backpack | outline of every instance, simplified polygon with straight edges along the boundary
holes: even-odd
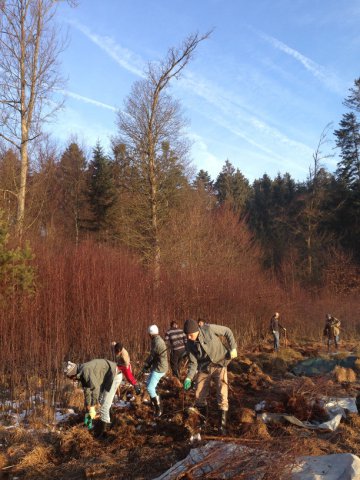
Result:
[[[334,318],[330,326],[330,331],[332,336],[337,337],[340,333],[340,322],[338,319]]]

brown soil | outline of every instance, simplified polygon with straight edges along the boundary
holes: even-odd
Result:
[[[200,421],[198,410],[190,408],[194,403],[194,391],[184,392],[176,379],[168,378],[161,381],[159,390],[163,400],[164,414],[159,420],[154,420],[151,406],[143,403],[143,398],[139,397],[126,408],[114,407],[112,411],[113,426],[105,438],[97,438],[83,426],[83,415],[80,406],[82,392],[67,387],[64,393],[64,406],[76,406],[79,412],[68,421],[54,427],[41,416],[49,413],[39,410],[39,422],[33,415],[25,428],[10,428],[0,427],[0,478],[82,480],[86,479],[103,480],[148,480],[156,477],[185,457],[194,446],[189,441],[190,435],[197,431]],[[345,452],[357,454],[360,449],[360,417],[356,414],[348,415],[335,433],[328,433],[302,429],[290,424],[264,424],[257,418],[254,408],[260,401],[266,401],[266,412],[293,414],[302,420],[312,420],[325,421],[327,416],[321,402],[322,395],[358,397],[360,386],[354,371],[344,373],[334,381],[334,373],[317,378],[295,377],[288,373],[291,365],[300,358],[312,356],[313,349],[308,354],[305,347],[294,348],[278,357],[269,352],[253,352],[239,361],[233,361],[229,370],[229,391],[230,407],[227,437],[218,436],[218,415],[215,390],[209,402],[207,418],[200,445],[211,439],[240,443],[267,452],[276,448],[277,456],[282,458],[282,464],[277,464],[277,473],[273,473],[263,458],[262,467],[268,472],[264,478],[280,478],[279,471],[297,455],[316,455]],[[254,457],[249,464],[254,470]],[[247,478],[245,469],[243,479]]]

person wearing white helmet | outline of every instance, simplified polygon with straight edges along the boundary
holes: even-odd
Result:
[[[147,329],[151,339],[151,351],[145,362],[142,370],[146,371],[150,370],[150,374],[147,380],[147,388],[154,410],[155,417],[160,417],[163,412],[160,396],[156,393],[156,388],[161,378],[165,375],[168,370],[167,348],[165,343],[159,334],[159,330],[157,325],[152,325]]]

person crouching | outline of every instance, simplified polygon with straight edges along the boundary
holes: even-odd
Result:
[[[96,406],[100,403],[100,412],[101,426],[99,434],[100,436],[106,432],[111,426],[110,409],[116,392],[122,380],[122,373],[117,370],[116,363],[105,359],[94,359],[90,361],[82,364],[76,364],[70,361],[66,363],[64,370],[65,375],[69,378],[75,381],[79,381],[83,389],[85,405],[87,411],[87,415],[93,420],[96,416]]]

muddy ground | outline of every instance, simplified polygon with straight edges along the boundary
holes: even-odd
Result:
[[[64,411],[70,407],[75,409],[76,414],[55,425],[51,423],[52,409],[45,406],[39,407],[27,417],[21,425],[10,428],[3,421],[0,430],[0,479],[52,479],[81,480],[85,479],[108,480],[133,479],[142,480],[155,478],[181,459],[185,458],[193,446],[189,440],[199,421],[197,414],[188,410],[194,403],[194,390],[185,393],[174,377],[169,377],[161,381],[159,391],[163,399],[164,415],[158,420],[154,420],[151,407],[144,396],[137,397],[125,407],[112,407],[113,426],[106,437],[98,439],[83,426],[82,392],[68,383],[62,395]],[[351,373],[338,371],[316,377],[297,377],[291,374],[292,366],[300,360],[321,355],[327,357],[322,345],[293,345],[277,354],[273,354],[268,346],[245,352],[229,366],[230,407],[227,437],[220,437],[218,431],[218,416],[215,399],[215,391],[210,401],[206,427],[202,434],[200,445],[211,439],[236,442],[270,453],[264,457],[270,460],[259,465],[265,473],[263,478],[280,478],[282,470],[298,455],[317,455],[333,453],[347,453],[360,454],[360,417],[356,414],[349,414],[336,431],[331,433],[305,429],[289,424],[265,424],[258,420],[254,408],[258,403],[265,400],[267,411],[292,414],[303,420],[327,420],[321,401],[321,396],[358,397],[360,390],[357,368]],[[250,479],[257,467],[253,457],[244,467],[242,476],[237,478]],[[341,346],[340,356],[345,356],[356,347],[350,344]],[[126,400],[127,391],[129,387],[123,387],[121,394]],[[182,478],[192,478],[190,473]],[[2,413],[3,420],[6,415],[5,409]]]

